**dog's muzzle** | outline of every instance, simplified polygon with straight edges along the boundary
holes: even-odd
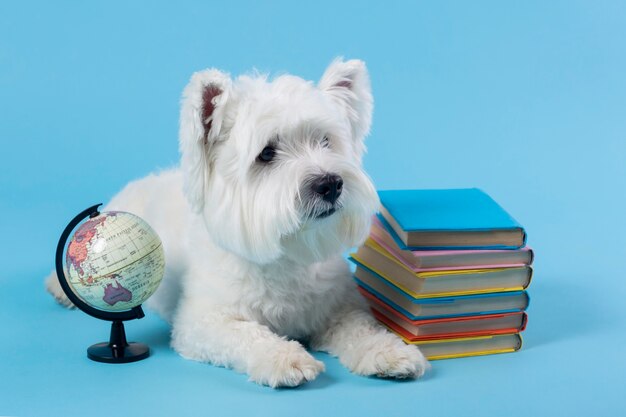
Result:
[[[315,193],[321,196],[323,200],[335,205],[335,203],[341,194],[343,186],[343,179],[339,175],[333,174],[326,174],[322,176],[317,178],[312,182],[311,187]]]
[[[309,214],[310,218],[320,219],[328,217],[336,212],[342,206],[337,202],[343,190],[343,179],[338,174],[328,173],[314,178],[310,181],[309,186],[311,198],[318,202]]]
[[[325,218],[333,214],[336,210],[334,207],[330,209],[323,212],[319,214],[314,218],[319,219]]]

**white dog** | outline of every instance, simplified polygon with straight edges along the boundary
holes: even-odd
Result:
[[[376,323],[357,291],[342,252],[363,242],[368,235],[372,215],[380,206],[373,184],[362,168],[363,141],[371,126],[372,100],[368,75],[364,62],[336,60],[330,65],[318,85],[287,74],[270,81],[264,76],[242,76],[233,81],[228,74],[212,69],[195,73],[183,93],[180,127],[181,167],[129,183],[104,209],[133,212],[146,220],[161,235],[167,260],[167,270],[162,285],[147,304],[172,323],[172,347],[185,358],[228,367],[247,373],[252,381],[273,387],[295,386],[314,379],[324,368],[324,364],[310,355],[300,342],[307,343],[311,349],[329,352],[356,374],[400,378],[420,377],[430,366],[420,351]],[[60,302],[69,305],[58,283],[55,273],[47,279],[47,288]]]

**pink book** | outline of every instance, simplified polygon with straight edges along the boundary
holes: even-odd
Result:
[[[529,266],[533,260],[533,250],[528,247],[518,249],[494,250],[490,249],[482,250],[403,250],[398,247],[393,238],[378,218],[374,215],[370,236],[366,245],[386,256],[390,255],[410,269],[416,272],[451,270],[478,269]]]

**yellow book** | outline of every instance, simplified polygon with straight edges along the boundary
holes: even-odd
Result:
[[[413,344],[418,345],[423,354],[430,360],[435,360],[487,355],[503,353],[511,353],[519,350],[522,346],[522,336],[518,333],[513,334],[490,336],[486,336],[456,339],[447,339],[412,342],[406,342]]]
[[[355,276],[362,280],[367,279],[366,275],[373,273],[415,298],[448,296],[497,292],[518,291],[525,289],[530,283],[532,276],[532,268],[529,266],[502,268],[476,269],[417,272],[410,270],[374,241],[368,238],[365,245],[361,246],[356,253],[351,254],[351,259],[357,266]]]

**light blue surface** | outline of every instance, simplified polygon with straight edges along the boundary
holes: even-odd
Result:
[[[0,3],[0,254],[0,415],[28,416],[111,415],[189,416],[212,415],[287,416],[359,416],[382,415],[456,416],[625,415],[626,263],[626,2],[594,1],[318,2],[217,3],[43,2],[14,1]],[[382,381],[354,376],[328,355],[317,355],[327,364],[327,373],[300,389],[275,391],[257,386],[235,372],[184,360],[167,348],[168,327],[153,314],[126,326],[130,338],[150,343],[155,356],[141,363],[113,366],[91,362],[84,356],[87,345],[106,339],[108,324],[58,307],[43,291],[42,279],[51,269],[56,238],[72,216],[92,204],[106,201],[129,180],[177,162],[177,126],[179,93],[192,72],[212,65],[238,74],[253,67],[274,73],[286,71],[316,80],[335,55],[365,59],[371,73],[375,102],[374,122],[365,165],[379,189],[479,187],[489,193],[526,227],[536,258],[525,344],[520,353],[436,362],[428,378],[415,382]]]

